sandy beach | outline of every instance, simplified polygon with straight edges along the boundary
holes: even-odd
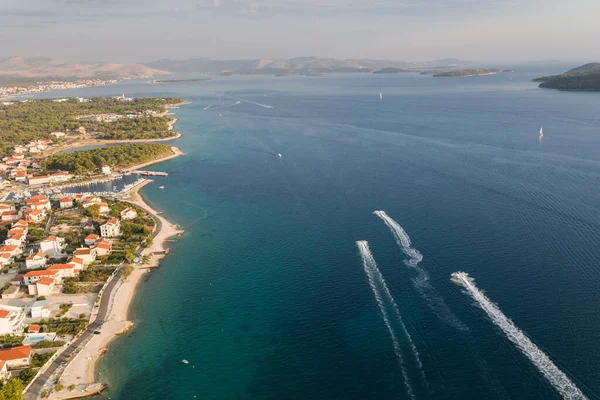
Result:
[[[183,233],[177,226],[172,224],[146,203],[143,198],[138,192],[144,185],[140,185],[121,200],[129,202],[143,209],[157,221],[156,231],[152,245],[141,252],[141,256],[149,256],[149,262],[135,267],[133,272],[126,280],[122,280],[110,299],[112,304],[109,315],[99,334],[93,336],[84,348],[73,358],[64,371],[61,378],[61,382],[66,388],[70,385],[76,385],[77,389],[71,392],[66,390],[59,392],[53,392],[49,399],[66,399],[80,397],[86,394],[90,395],[98,391],[101,387],[95,380],[95,364],[100,356],[104,353],[109,342],[118,335],[126,332],[134,326],[133,322],[129,321],[127,317],[130,304],[134,296],[136,287],[143,276],[153,267],[157,267],[160,261],[165,255],[164,243],[168,239]]]

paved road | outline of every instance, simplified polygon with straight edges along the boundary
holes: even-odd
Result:
[[[107,286],[102,297],[96,320],[90,324],[84,333],[74,342],[56,359],[52,363],[44,373],[37,378],[23,397],[24,400],[37,400],[43,390],[43,386],[60,366],[61,362],[70,361],[67,357],[75,352],[76,348],[89,339],[95,330],[103,324],[108,316],[109,306],[111,294],[115,287],[121,276],[121,271],[119,271]],[[162,222],[160,218],[154,218],[156,225],[151,238],[155,238],[162,229]],[[145,211],[148,215],[153,216],[147,209],[148,208],[135,204]],[[144,248],[140,247],[136,253],[136,256],[140,256]]]
[[[108,314],[111,295],[115,287],[121,276],[121,270],[114,277],[112,281],[107,286],[101,300],[98,313],[94,322],[88,326],[85,332],[66,349],[58,358],[54,360],[45,372],[37,378],[31,387],[23,397],[24,400],[37,400],[43,390],[43,385],[48,381],[51,376],[59,367],[61,362],[70,361],[67,357],[75,352],[76,348],[89,339],[93,335],[93,331],[97,330],[105,321]]]

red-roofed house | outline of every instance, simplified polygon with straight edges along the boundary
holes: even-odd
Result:
[[[16,209],[15,205],[13,204],[0,204],[0,215],[1,215],[5,212],[11,211],[15,211]]]
[[[36,224],[42,222],[46,216],[45,211],[45,209],[34,209],[30,210],[26,210],[24,214],[25,217],[27,222]]]
[[[95,249],[85,248],[79,248],[74,251],[73,255],[78,258],[82,260],[83,260],[85,266],[91,263],[96,260],[97,253]]]
[[[33,285],[29,285],[28,287],[30,295],[45,296],[49,296],[55,288],[56,280],[52,278],[48,277],[43,277]],[[33,289],[35,287],[34,293],[32,293]]]
[[[137,213],[133,208],[129,207],[123,209],[120,214],[122,220],[131,220],[136,218],[137,217]]]
[[[100,238],[98,235],[94,234],[89,234],[84,240],[85,244],[89,246],[90,246],[96,243]]]
[[[41,329],[42,328],[38,325],[30,325],[27,330],[27,333],[39,333]]]
[[[30,256],[26,257],[25,264],[27,269],[32,269],[45,268],[47,263],[47,258],[45,254],[41,252],[37,252],[39,253],[28,255]]]
[[[19,333],[23,332],[25,314],[22,308],[18,307],[14,307],[8,306],[3,305],[0,309],[0,334],[2,335]]]
[[[21,219],[14,223],[13,223],[11,227],[12,229],[21,228],[26,230],[28,227],[28,225],[26,221]]]
[[[23,280],[24,284],[29,286],[30,285],[34,284],[38,281],[44,277],[57,278],[57,272],[52,270],[41,270],[39,271],[30,271],[23,275]]]
[[[2,213],[1,218],[2,222],[9,222],[16,221],[20,219],[20,215],[19,211],[13,210],[15,211],[7,211]]]
[[[86,209],[96,204],[100,205],[102,202],[103,201],[99,198],[94,196],[89,196],[82,200],[82,207]]]
[[[6,361],[2,360],[0,360],[0,379],[1,381],[5,381],[9,379],[11,376],[7,368],[7,364]]]
[[[59,206],[61,209],[74,207],[73,206],[73,199],[70,197],[66,197],[64,198],[59,200]]]
[[[76,276],[82,268],[75,264],[67,263],[69,264],[54,264],[47,268],[47,270],[55,272],[57,277],[61,278],[72,277]]]
[[[103,256],[108,255],[111,253],[112,249],[112,243],[107,240],[103,239],[99,242],[98,242],[94,248],[97,252],[97,256]]]
[[[4,361],[7,367],[12,368],[14,367],[27,366],[31,364],[32,350],[30,346],[18,346],[7,349],[0,349],[0,361]]]
[[[76,266],[78,268],[76,269],[82,270],[84,265],[84,260],[78,257],[72,257],[68,264],[72,264]]]
[[[47,196],[43,195],[36,195],[26,201],[26,206],[31,209],[36,210],[49,210],[51,209],[51,205],[50,201]]]
[[[3,253],[8,253],[12,256],[17,256],[21,254],[22,254],[22,250],[21,246],[15,245],[5,245],[1,247],[0,248],[0,254]]]

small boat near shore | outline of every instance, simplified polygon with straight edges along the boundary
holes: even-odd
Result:
[[[181,361],[181,362],[186,365],[189,365],[189,361],[188,361],[184,359]]]
[[[159,189],[163,189],[166,187],[163,186],[159,186]]]

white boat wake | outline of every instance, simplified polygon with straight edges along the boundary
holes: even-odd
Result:
[[[240,101],[236,101],[235,103],[227,105],[216,107],[212,107],[212,105],[204,108],[204,110],[210,110],[215,111],[213,110],[218,110],[235,106],[240,104],[241,103]]]
[[[555,389],[566,399],[588,399],[573,382],[568,378],[566,374],[559,369],[545,353],[526,336],[505,314],[480,291],[468,274],[464,272],[456,272],[452,274],[452,281],[466,289],[467,293],[471,296],[486,313],[493,323],[501,329],[511,342],[513,342],[517,347],[535,366],[546,378]]]
[[[405,383],[407,391],[411,398],[415,399],[414,391],[411,384],[407,371],[407,366],[403,357],[401,344],[392,325],[389,308],[391,307],[392,318],[399,324],[407,340],[420,371],[425,384],[427,384],[419,354],[413,341],[403,321],[397,304],[392,296],[371,252],[367,241],[357,241],[356,244],[362,258],[364,270],[383,317],[384,322],[391,336],[395,353],[398,359]]]
[[[273,109],[273,106],[263,104],[255,102],[248,100],[243,99],[230,96],[229,97],[229,98],[243,102],[251,104],[265,108],[269,109]]]
[[[386,211],[378,210],[373,213],[384,221],[394,236],[400,249],[410,258],[404,262],[408,266],[412,268],[417,272],[417,276],[412,280],[415,287],[426,301],[429,306],[435,313],[438,317],[448,324],[459,330],[468,330],[468,328],[450,309],[434,287],[431,285],[429,275],[425,269],[419,266],[423,258],[422,254],[417,250],[411,247],[411,242],[409,236],[397,222],[387,215]]]

